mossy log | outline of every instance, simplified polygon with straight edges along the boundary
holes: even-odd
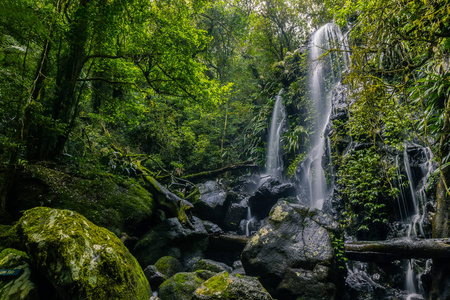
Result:
[[[180,223],[189,227],[192,228],[194,227],[190,221],[187,213],[193,206],[190,202],[177,196],[162,185],[153,177],[149,175],[149,171],[138,162],[136,163],[137,169],[141,174],[141,177],[145,184],[145,187],[150,191],[157,201],[158,205],[165,211],[170,215],[179,219]]]
[[[255,163],[254,160],[250,160],[246,161],[233,164],[217,169],[213,170],[205,171],[199,173],[187,175],[180,178],[191,181],[195,181],[207,178],[213,177],[226,172],[231,171],[235,171],[245,169],[255,169],[259,168],[258,164]]]
[[[403,238],[399,239],[394,239],[383,241],[367,241],[349,242],[345,243],[345,255],[349,260],[370,261],[385,260],[389,259],[393,260],[397,259],[420,258],[450,258],[450,238],[431,239],[411,238]]]

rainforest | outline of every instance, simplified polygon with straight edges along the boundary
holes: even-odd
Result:
[[[406,299],[450,299],[450,0],[0,0],[0,300],[88,300],[294,299]]]

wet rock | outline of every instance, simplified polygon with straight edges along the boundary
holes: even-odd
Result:
[[[231,275],[227,272],[222,272],[202,283],[202,284],[194,293],[192,299],[203,300],[212,299],[217,300],[221,299],[225,300],[229,299],[266,300],[273,299],[270,295],[263,287],[259,281],[255,278],[247,276],[241,276]]]
[[[231,203],[230,198],[228,198],[225,189],[221,185],[214,181],[209,181],[200,185],[198,189],[198,193],[196,196],[189,199],[194,205],[193,213],[197,216],[203,220],[208,220],[217,224],[220,224],[224,217],[229,204]]]
[[[247,235],[247,232],[249,236],[250,236],[257,232],[261,226],[261,222],[255,219],[250,219],[252,220],[241,220],[238,230],[238,234],[243,235]]]
[[[23,252],[11,248],[7,248],[0,252],[0,269],[9,269],[22,270],[23,273],[18,277],[7,280],[0,280],[0,299],[5,300],[38,300],[39,298],[37,290],[37,287],[31,278],[31,273],[28,256]]]
[[[196,289],[200,287],[203,282],[208,279],[215,275],[215,273],[209,271],[203,270],[193,272],[184,272],[176,274],[170,278],[161,285],[158,290],[158,296],[163,300],[192,300],[192,295]]]
[[[242,262],[240,260],[233,262],[233,269],[232,274],[236,275],[237,274],[242,275],[246,275],[245,270],[243,267]]]
[[[204,226],[209,235],[219,235],[223,233],[224,231],[216,224],[209,221],[203,221]]]
[[[340,293],[339,289],[343,284],[343,275],[339,270],[334,254],[334,249],[332,243],[333,236],[339,235],[338,224],[328,216],[321,211],[296,204],[281,201],[271,210],[269,218],[266,223],[251,239],[246,246],[242,254],[242,262],[247,275],[258,276],[261,282],[273,296],[279,299],[294,299],[302,297],[306,299],[333,299]]]
[[[247,206],[240,203],[232,203],[229,207],[225,216],[224,223],[224,228],[225,228],[229,230],[234,230],[238,229],[241,220],[246,218],[248,209]]]
[[[245,175],[240,177],[235,181],[231,184],[231,189],[240,195],[241,195],[242,200],[247,195],[253,194],[259,186],[260,182],[260,176],[252,175]]]
[[[279,199],[295,195],[296,191],[295,186],[291,183],[283,183],[275,178],[270,178],[261,185],[253,195],[249,198],[248,202],[251,209],[252,215],[256,217],[260,220],[268,216],[270,210],[273,206]]]
[[[104,228],[98,227],[79,214],[68,210],[60,210],[40,207],[26,211],[16,226],[17,233],[30,258],[30,262],[41,278],[49,282],[56,292],[57,298],[62,300],[93,299],[148,299],[151,295],[151,290],[148,282],[140,266],[128,250],[116,236]]]
[[[346,93],[346,87],[338,83],[332,92],[332,108],[330,117],[330,121],[338,120],[342,120],[344,121],[348,119],[348,108],[349,104],[347,100]]]
[[[219,273],[224,271],[231,272],[232,270],[233,269],[224,263],[219,262],[208,259],[202,259],[198,261],[191,267],[191,271],[202,270],[207,270],[211,271],[215,273]]]
[[[153,265],[149,265],[144,269],[144,273],[152,289],[152,290],[156,290],[163,282],[167,280],[167,278],[163,273],[159,272],[155,266]]]
[[[136,245],[133,252],[135,256],[142,265],[149,265],[153,264],[160,258],[164,256],[171,256],[177,259],[181,259],[185,260],[191,257],[202,255],[208,244],[208,234],[201,220],[195,217],[191,220],[194,228],[187,228],[182,225],[177,218],[170,218],[153,227]]]

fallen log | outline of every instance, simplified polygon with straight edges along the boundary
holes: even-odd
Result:
[[[236,244],[243,245],[247,244],[248,240],[249,242],[250,237],[242,235],[225,234],[221,234],[219,235],[215,235],[211,236],[211,238],[218,239]]]
[[[218,169],[200,172],[195,174],[192,174],[181,177],[181,179],[184,179],[192,181],[198,180],[206,178],[213,177],[218,175],[229,171],[233,171],[245,169],[254,169],[259,168],[259,165],[254,162],[254,160],[249,160],[242,162],[238,163],[229,165]]]
[[[346,257],[351,260],[366,261],[373,261],[418,258],[450,258],[450,238],[433,239],[411,238],[401,238],[382,241],[366,241],[348,242],[344,244],[345,254]]]

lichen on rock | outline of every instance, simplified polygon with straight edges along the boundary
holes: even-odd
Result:
[[[117,237],[106,229],[95,225],[79,214],[68,210],[60,210],[41,207],[26,211],[16,226],[18,234],[30,257],[31,264],[55,289],[59,299],[134,299],[138,300],[151,298],[151,290],[147,280],[141,268],[135,259]]]

